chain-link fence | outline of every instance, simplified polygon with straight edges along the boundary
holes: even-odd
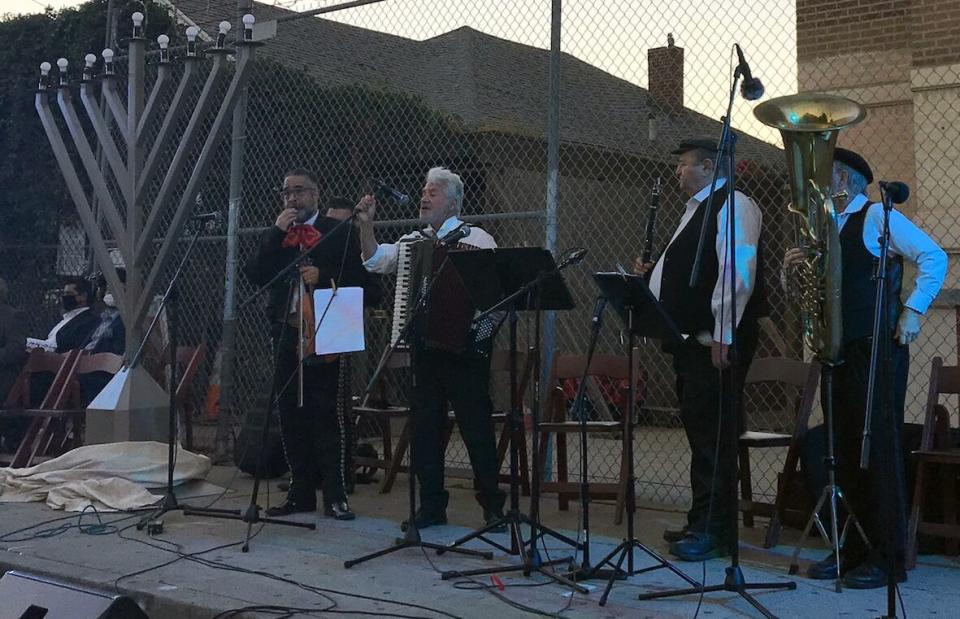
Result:
[[[860,150],[872,160],[877,178],[899,177],[918,186],[917,195],[904,210],[952,253],[956,246],[949,187],[959,178],[949,136],[960,108],[952,69],[920,66],[908,51],[890,52],[898,64],[871,63],[868,77],[855,62],[856,49],[812,46],[824,36],[806,8],[813,0],[754,3],[738,0],[711,4],[580,1],[563,3],[540,0],[495,3],[419,0],[389,0],[317,17],[290,19],[294,13],[336,4],[305,0],[253,6],[259,23],[280,18],[276,35],[259,48],[247,99],[245,133],[222,143],[201,193],[204,211],[229,203],[231,146],[244,147],[237,218],[237,262],[241,267],[256,249],[259,231],[272,223],[280,207],[277,193],[284,171],[301,165],[319,172],[325,196],[360,197],[376,178],[417,197],[427,168],[444,164],[462,176],[465,184],[464,215],[490,232],[501,246],[587,247],[590,253],[582,266],[565,271],[577,308],[546,317],[545,355],[585,352],[597,290],[590,274],[630,265],[643,246],[651,187],[659,177],[664,183],[653,245],[662,252],[681,216],[685,200],[675,182],[673,149],[682,137],[718,135],[730,87],[734,41],[748,41],[754,71],[765,81],[768,97],[821,88],[865,102],[868,122],[841,133],[840,143]],[[264,408],[271,366],[267,327],[259,307],[238,316],[232,368],[215,364],[223,333],[224,275],[232,270],[227,236],[205,236],[181,283],[180,308],[187,343],[205,342],[211,351],[196,390],[195,448],[213,450],[217,418],[216,387],[232,371],[231,429]],[[779,284],[780,259],[795,235],[786,207],[789,191],[779,134],[753,119],[751,103],[738,99],[731,114],[740,136],[737,156],[740,187],[760,206],[764,224],[764,277],[770,308],[756,356],[802,356],[798,316]],[[640,344],[640,423],[635,438],[637,489],[642,501],[680,506],[689,499],[688,447],[679,423],[671,359],[652,343]],[[920,341],[915,345],[907,403],[908,420],[919,420],[932,356],[957,357],[954,307],[938,306],[928,313]],[[355,394],[361,391],[388,340],[393,293],[392,278],[381,278],[384,302],[367,314],[367,351],[354,362]],[[790,432],[793,413],[775,390],[750,388],[744,401],[752,429]],[[193,23],[213,35],[220,20],[238,21],[236,0],[172,0],[168,3],[181,24]],[[591,478],[610,482],[620,475],[620,436],[612,433],[591,438]],[[772,498],[786,449],[770,449],[752,455],[754,495]],[[386,200],[378,208],[380,241],[392,241],[415,226],[416,209]],[[624,399],[592,389],[594,417],[618,418]],[[621,326],[611,313],[600,336],[598,351],[623,352]],[[59,247],[10,249],[17,264],[48,260]],[[387,372],[387,394],[402,402],[409,374],[401,370]],[[31,307],[52,307],[46,288],[25,290],[15,299]],[[450,466],[468,466],[465,450],[454,435],[447,456]],[[532,344],[535,317],[524,314],[520,322],[521,349]],[[362,419],[359,440],[376,445],[378,433]],[[237,303],[254,290],[242,275],[237,280]],[[570,471],[577,470],[578,450],[571,441]],[[53,320],[34,311],[35,329]],[[551,62],[557,63],[558,88],[551,87]],[[199,156],[199,142],[192,150],[186,170]],[[560,112],[551,127],[551,104]],[[548,449],[552,472],[558,456]],[[551,52],[552,31],[560,44]],[[496,347],[507,346],[502,332]]]

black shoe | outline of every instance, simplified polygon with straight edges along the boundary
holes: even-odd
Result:
[[[504,516],[503,510],[499,508],[497,509],[490,509],[484,510],[484,514],[483,516],[485,524],[488,527],[493,524],[503,520]],[[502,533],[507,531],[507,527],[506,522],[501,522],[498,526],[488,529],[489,532],[498,533]]]
[[[284,516],[296,513],[307,512],[316,512],[316,505],[297,503],[289,499],[287,499],[281,504],[266,510],[266,515],[270,517]]]
[[[847,572],[843,577],[841,581],[842,585],[848,588],[855,589],[875,589],[887,586],[887,575],[886,570],[869,561],[867,561],[854,568]],[[896,583],[901,583],[905,582],[907,578],[905,572],[902,572],[896,576]]]
[[[357,517],[352,511],[346,501],[341,501],[325,506],[324,511],[324,515],[328,517],[332,517],[338,520],[353,520]]]
[[[670,552],[681,560],[688,561],[700,561],[730,555],[730,549],[726,543],[721,542],[720,538],[712,534],[695,532],[689,532],[684,538],[670,545]]]
[[[680,529],[665,529],[662,536],[665,541],[671,543],[677,542],[683,539],[689,531],[686,525]]]
[[[422,530],[431,526],[447,524],[447,518],[445,510],[441,510],[437,511],[420,509],[415,514],[414,522],[417,530]],[[409,527],[409,520],[404,520],[401,524],[401,531],[406,532]]]
[[[819,561],[813,563],[808,566],[806,575],[809,578],[817,580],[834,580],[838,578],[834,553],[830,553],[826,557]],[[840,575],[842,576],[859,564],[857,560],[852,561],[841,554],[840,561]]]

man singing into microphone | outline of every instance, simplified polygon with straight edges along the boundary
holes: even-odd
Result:
[[[419,343],[415,356],[415,384],[411,409],[411,448],[420,488],[420,507],[415,516],[416,529],[447,523],[446,508],[449,496],[444,489],[444,455],[441,450],[442,435],[447,421],[448,402],[452,405],[478,484],[477,499],[484,511],[484,521],[489,524],[501,518],[505,495],[498,487],[498,472],[495,436],[491,420],[492,406],[488,391],[492,341],[497,325],[492,319],[470,330],[467,347],[462,353],[442,350]],[[434,239],[468,249],[487,249],[497,247],[494,239],[482,229],[467,226],[458,218],[463,200],[463,184],[460,176],[438,166],[428,171],[420,200],[420,218],[427,227],[403,236],[398,242],[420,239]],[[357,206],[364,266],[371,272],[387,274],[397,271],[399,244],[377,244],[373,228],[376,206],[375,198],[367,194]]]
[[[299,268],[295,283],[281,277],[270,290],[266,309],[271,325],[273,344],[279,349],[275,380],[282,389],[278,403],[284,451],[292,476],[286,501],[266,512],[271,516],[316,511],[316,487],[322,486],[324,514],[342,521],[356,517],[347,504],[344,486],[342,448],[348,442],[345,437],[347,422],[339,402],[338,383],[347,360],[342,354],[330,359],[306,350],[302,359],[299,346],[301,313],[306,309],[299,301],[299,294],[312,298],[311,288],[363,286],[367,302],[373,287],[359,259],[359,243],[356,233],[348,223],[336,228],[340,221],[349,217],[352,204],[341,198],[332,199],[326,217],[318,214],[319,190],[316,178],[310,171],[298,168],[285,174],[280,195],[283,207],[274,224],[263,233],[257,255],[245,266],[245,273],[255,285],[264,285],[303,251],[325,240]],[[300,400],[298,371],[303,373],[302,407],[298,405]],[[314,329],[308,323],[304,329]]]
[[[838,219],[842,257],[841,293],[843,363],[834,368],[833,402],[838,485],[842,488],[873,549],[869,550],[855,531],[848,533],[841,557],[842,584],[850,588],[875,588],[885,586],[889,553],[893,552],[897,581],[905,581],[904,552],[906,533],[906,506],[901,437],[909,360],[908,344],[916,339],[921,329],[920,318],[940,291],[947,269],[947,255],[926,234],[898,211],[891,211],[888,275],[889,324],[881,328],[884,336],[893,340],[891,347],[894,408],[892,425],[883,423],[880,406],[882,389],[875,400],[871,426],[870,465],[866,472],[859,468],[866,407],[876,296],[874,265],[880,251],[879,239],[883,226],[883,205],[869,201],[865,193],[874,176],[866,159],[851,150],[836,148],[834,158],[831,194],[846,192],[849,197]],[[833,553],[808,567],[808,577],[831,580],[838,578]],[[901,304],[901,288],[904,258],[916,264],[917,272],[914,288]],[[806,250],[797,247],[785,253],[783,281],[794,274],[793,265],[806,258]],[[893,513],[893,549],[889,545],[885,519]],[[882,463],[894,457],[896,474],[891,479]]]
[[[736,473],[736,446],[729,424],[738,423],[739,411],[728,410],[732,390],[742,394],[744,378],[756,348],[758,333],[757,320],[766,309],[761,273],[760,238],[762,220],[760,210],[752,200],[737,190],[735,197],[735,267],[728,258],[728,236],[729,192],[725,177],[726,163],[718,160],[715,142],[704,138],[683,140],[674,152],[678,157],[676,173],[681,191],[689,197],[678,226],[666,248],[655,264],[636,259],[634,273],[649,276],[649,286],[686,338],[683,344],[666,349],[672,354],[681,419],[691,448],[690,474],[692,502],[684,529],[664,532],[664,539],[671,542],[670,552],[682,560],[697,561],[729,554],[737,533],[730,526],[738,504],[730,492]],[[735,297],[738,353],[735,385],[731,379],[729,349],[732,339],[730,269],[736,276]],[[706,219],[707,233],[697,287],[690,289],[689,283],[703,223]],[[716,169],[720,171],[709,212],[711,183]]]

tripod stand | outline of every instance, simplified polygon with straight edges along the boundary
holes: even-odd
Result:
[[[614,582],[622,573],[624,578],[663,568],[667,568],[693,586],[700,585],[652,549],[644,545],[635,537],[636,485],[633,454],[634,444],[633,440],[636,415],[636,374],[637,366],[635,355],[637,334],[680,342],[681,336],[642,278],[618,273],[595,273],[594,278],[600,287],[605,299],[609,299],[622,318],[628,333],[626,345],[629,362],[628,382],[628,401],[623,439],[624,466],[628,472],[626,493],[627,535],[623,542],[597,563],[597,568],[607,564],[612,565],[613,569],[599,602],[601,606],[605,605]],[[634,567],[634,549],[640,550],[656,561],[656,565],[638,569]],[[626,571],[621,570],[625,559],[627,564]],[[640,321],[637,320],[637,310],[641,310]],[[618,557],[614,564],[613,557]]]
[[[810,516],[792,556],[789,572],[792,576],[799,572],[798,557],[812,528],[816,526],[821,538],[830,546],[834,557],[837,573],[835,592],[842,592],[841,577],[840,553],[845,543],[850,526],[853,525],[868,547],[869,541],[860,523],[836,480],[836,466],[833,415],[833,365],[824,363],[821,373],[825,400],[827,404],[824,409],[824,422],[826,429],[826,439],[827,455],[824,459],[827,472],[827,484],[823,489],[819,499]],[[825,502],[829,507],[831,529],[829,533],[825,529],[820,514]],[[843,506],[848,516],[842,530],[838,533],[838,500]]]
[[[177,372],[178,322],[176,284],[199,239],[203,226],[198,223],[188,246],[168,284],[154,317],[147,329],[136,352],[128,365],[129,370],[136,368],[145,351],[147,343],[162,314],[166,311],[168,332],[169,364],[169,373],[168,447],[167,480],[164,495],[157,508],[140,519],[135,527],[141,531],[149,523],[169,512],[188,509],[208,515],[225,514],[239,514],[239,510],[228,510],[205,508],[193,508],[180,504],[174,492],[175,453],[177,442],[177,409],[176,404]]]
[[[277,339],[273,362],[271,388],[260,434],[260,444],[253,487],[248,506],[242,513],[212,513],[207,510],[188,509],[183,511],[185,515],[202,515],[222,519],[239,520],[247,524],[244,544],[241,548],[243,552],[248,552],[253,526],[257,524],[274,524],[315,530],[315,523],[308,523],[261,516],[258,501],[261,480],[263,476],[265,447],[268,441],[274,406],[282,392],[293,376],[288,377],[284,384],[279,386],[280,359],[285,329],[281,329]],[[295,288],[300,284],[295,270],[305,259],[315,254],[342,231],[345,245],[349,243],[351,225],[356,215],[352,213],[350,217],[337,223],[313,246],[303,251],[240,304],[237,308],[237,314],[271,288],[281,279],[292,275],[284,307],[289,308],[293,304]],[[301,372],[303,360],[299,359],[297,364]]]
[[[415,449],[409,449],[408,525],[402,537],[396,538],[392,546],[344,562],[344,568],[348,569],[358,564],[408,548],[419,548],[435,550],[439,553],[447,550],[464,555],[492,559],[492,552],[477,551],[472,549],[448,548],[446,545],[424,541],[420,535],[416,522],[417,491]],[[429,303],[429,295],[440,274],[448,266],[450,253],[447,256],[420,292],[413,310],[394,343],[386,351],[368,384],[367,395],[371,393],[388,361],[395,351],[399,342],[404,341],[409,342],[410,365],[413,370],[414,389],[416,386],[416,359],[418,344],[418,333],[414,327]]]
[[[723,584],[639,595],[641,600],[709,592],[726,591],[738,594],[766,617],[773,619],[774,615],[749,593],[749,589],[796,589],[796,583],[746,583],[739,562],[739,518],[737,484],[737,474],[730,474],[723,492],[727,492],[729,534],[733,535],[730,563]],[[737,224],[736,212],[736,166],[735,150],[736,136],[731,129],[731,115],[738,85],[743,76],[745,63],[741,62],[735,70],[717,149],[717,162],[727,161],[727,193],[729,197],[725,219],[727,224],[725,265],[738,265],[736,258]],[[729,384],[727,413],[734,418],[727,419],[728,445],[736,446],[740,435],[737,420],[739,408],[739,392],[737,376],[739,357],[738,348],[736,296],[738,267],[731,267],[724,271],[718,267],[718,273],[729,273],[727,293],[729,297],[729,325],[721,325],[730,329],[729,366],[724,371]],[[712,251],[713,239],[708,240],[709,223],[713,217],[714,205],[721,165],[716,165],[710,186],[710,194],[701,226],[699,244],[689,283],[691,289],[695,289],[700,275],[701,261],[705,251]],[[736,449],[731,447],[724,466],[728,471],[737,472],[738,468]],[[726,313],[726,308],[722,308],[721,317]]]
[[[457,548],[474,539],[478,539],[508,554],[520,556],[521,564],[464,571],[447,571],[442,574],[443,579],[521,570],[526,576],[535,571],[586,594],[585,589],[562,576],[543,567],[571,562],[568,558],[541,561],[536,548],[536,541],[545,534],[575,547],[579,546],[577,542],[558,532],[541,525],[536,519],[520,512],[519,485],[519,441],[523,439],[522,405],[517,388],[516,353],[517,349],[516,316],[517,309],[533,309],[539,315],[540,309],[568,309],[573,306],[573,301],[559,273],[564,268],[579,261],[585,253],[572,254],[558,266],[548,251],[536,248],[506,248],[502,249],[451,253],[450,258],[473,293],[475,307],[488,307],[475,321],[510,306],[509,330],[510,346],[510,377],[511,409],[507,419],[511,434],[510,469],[510,508],[503,517],[457,540],[437,553]],[[503,528],[507,529],[511,542],[508,548],[484,536],[488,533]],[[539,493],[539,473],[536,464],[532,474],[531,504],[535,506]],[[524,523],[530,526],[530,541],[525,543],[521,528]],[[535,439],[533,461],[537,463],[537,443]],[[534,437],[537,431],[536,409],[534,415]]]

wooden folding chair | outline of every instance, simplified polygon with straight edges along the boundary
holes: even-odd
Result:
[[[532,352],[518,352],[516,361],[518,374],[517,393],[517,401],[523,405],[532,374],[534,358]],[[495,411],[492,416],[495,425],[502,425],[498,442],[498,469],[502,468],[513,439],[508,418],[509,411]],[[521,491],[524,496],[530,496],[530,476],[526,438],[525,425],[521,430],[518,440]],[[509,381],[510,359],[510,350],[497,350],[492,352],[491,365],[491,383],[496,375]],[[500,481],[504,483],[510,483],[510,473],[500,474]],[[510,407],[509,388],[506,388],[507,398],[505,402],[506,408]]]
[[[560,510],[567,510],[571,499],[580,498],[580,483],[569,481],[567,439],[567,434],[578,434],[581,430],[580,421],[569,419],[568,398],[560,385],[564,380],[579,380],[584,373],[587,360],[585,355],[556,355],[551,374],[551,392],[546,411],[546,419],[539,425],[541,434],[539,460],[544,477],[541,486],[543,492],[557,492]],[[620,384],[629,380],[629,367],[627,358],[621,355],[595,354],[587,372],[588,387],[586,400],[607,419],[591,419],[586,422],[586,432],[593,434],[620,433],[621,465],[617,482],[590,482],[590,499],[616,499],[615,523],[620,524],[623,518],[628,472],[625,468],[624,450],[633,447],[625,442],[627,387],[617,387],[619,394],[604,393],[598,382],[603,377],[613,384]],[[546,456],[550,434],[556,434],[557,481],[545,480]],[[636,366],[634,375],[640,383],[640,369]],[[622,407],[613,403],[615,399],[622,400]],[[637,364],[636,353],[633,362]]]
[[[770,522],[765,538],[764,546],[769,549],[778,543],[785,512],[784,500],[786,492],[800,475],[800,457],[802,442],[806,433],[819,382],[820,364],[815,361],[811,363],[784,357],[754,358],[744,380],[747,386],[768,384],[778,392],[777,404],[765,410],[793,420],[791,434],[750,429],[751,425],[745,410],[741,421],[742,432],[738,442],[738,450],[741,497],[739,508],[743,513],[744,526],[753,527],[755,515],[770,516]],[[776,497],[772,504],[753,500],[751,477],[750,449],[779,448],[787,447],[783,468],[778,474]]]
[[[379,488],[379,493],[389,493],[398,473],[408,472],[408,468],[401,463],[409,442],[408,420],[410,409],[404,405],[391,405],[386,396],[386,377],[382,375],[374,393],[365,405],[353,406],[353,413],[359,417],[365,416],[373,420],[379,429],[382,443],[382,456],[375,457],[355,456],[355,465],[384,470],[384,476]],[[402,353],[396,353],[387,361],[386,370],[394,370],[409,367],[409,355]],[[395,449],[393,443],[393,419],[404,419]]]
[[[917,464],[914,485],[913,499],[909,517],[905,558],[908,570],[915,566],[918,552],[918,537],[919,533],[948,539],[948,552],[957,552],[957,542],[960,538],[956,487],[960,470],[960,448],[953,446],[950,435],[950,416],[947,408],[939,403],[940,395],[960,395],[960,366],[944,366],[942,358],[936,356],[932,362],[920,449],[912,452]],[[932,487],[940,496],[944,522],[927,521],[923,519],[923,508],[927,490]]]
[[[73,377],[80,354],[80,350],[74,350],[63,353],[54,353],[34,348],[29,355],[24,366],[9,393],[0,414],[4,416],[22,416],[30,419],[27,429],[10,461],[9,466],[19,468],[31,466],[41,451],[50,441],[48,434],[49,419],[71,413],[67,409]],[[31,401],[31,385],[44,374],[54,376],[39,405],[33,408]]]

